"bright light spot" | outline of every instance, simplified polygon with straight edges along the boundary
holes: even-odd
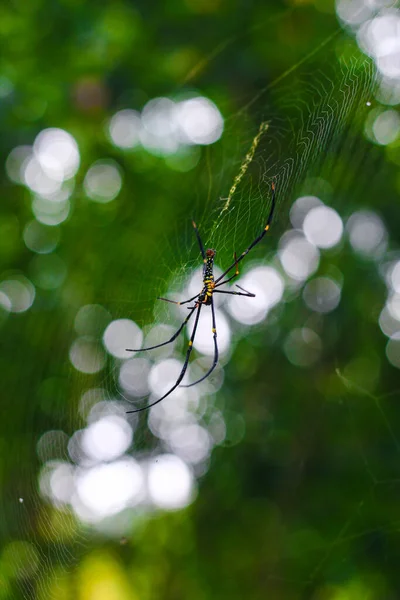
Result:
[[[340,302],[341,290],[338,284],[330,278],[326,277],[319,277],[310,281],[305,287],[303,293],[303,298],[306,304],[311,310],[322,313],[326,313],[330,312],[336,308]]]
[[[43,463],[50,460],[61,459],[65,457],[68,441],[68,437],[66,433],[60,430],[49,430],[42,435],[37,443],[36,450],[39,458]]]
[[[221,388],[224,380],[224,373],[220,362],[208,378],[202,381],[199,387],[197,386],[191,387],[186,389],[185,399],[189,400],[189,398],[186,394],[191,393],[191,394],[195,391],[202,395],[213,394]],[[190,366],[187,373],[189,372],[188,376],[186,376],[181,385],[185,386],[189,385],[205,376],[210,369],[213,363],[210,356],[202,356],[190,362]],[[198,403],[194,406],[193,402],[190,402],[190,405],[193,410],[198,407]]]
[[[392,32],[392,36],[387,36],[384,43],[381,46],[379,50],[379,54],[376,58],[376,64],[380,72],[385,76],[389,78],[400,78],[400,37],[398,32]],[[392,25],[395,30],[399,30],[399,17],[393,20]]]
[[[119,167],[116,162],[109,160],[98,160],[91,166],[86,174],[84,181],[84,186],[87,196],[98,203],[106,203],[111,201],[116,198],[120,191],[122,186],[122,178]]]
[[[152,408],[148,414],[148,425],[153,435],[163,440],[167,440],[170,435],[171,429],[175,429],[177,425],[183,422],[197,422],[199,416],[195,414],[199,406],[199,397],[200,399],[199,385],[194,387],[185,389],[179,388],[179,393],[174,392],[164,401]]]
[[[373,133],[378,144],[385,145],[392,143],[398,138],[400,131],[400,117],[396,111],[392,110],[388,110],[379,114],[375,119],[372,126]]]
[[[144,107],[141,115],[136,111],[128,109],[117,112],[111,119],[108,126],[108,134],[115,145],[121,148],[131,148],[140,144],[150,152],[156,155],[165,156],[167,165],[178,171],[186,172],[194,167],[199,159],[199,153],[188,151],[187,147],[194,145],[205,145],[214,143],[221,137],[223,130],[223,119],[216,105],[205,97],[198,97],[176,102],[166,97],[152,98]]]
[[[379,325],[383,333],[388,337],[392,337],[397,334],[400,330],[400,324],[399,320],[392,316],[392,315],[389,311],[386,305],[382,310],[379,317]]]
[[[385,76],[389,78],[400,78],[400,64],[399,60],[400,50],[400,36],[399,32],[400,16],[400,12],[395,8],[384,11],[370,20],[365,22],[359,30],[357,36],[357,40],[362,50],[370,56],[374,58],[379,71]]]
[[[58,464],[51,473],[49,483],[50,484],[51,496],[54,500],[64,503],[68,503],[74,490],[74,466],[64,462]]]
[[[252,293],[256,294],[254,298],[248,298],[237,296],[231,297],[227,306],[231,316],[237,321],[249,325],[258,323],[265,319],[269,310],[281,300],[284,289],[284,283],[282,278],[274,268],[261,266],[251,269],[240,281],[240,286]],[[233,287],[232,289],[240,292],[240,289]]]
[[[182,139],[184,143],[205,145],[214,143],[221,137],[224,125],[222,116],[215,104],[208,99],[203,97],[197,97],[179,103],[176,110],[176,119],[181,131]]]
[[[320,338],[314,331],[308,328],[300,328],[298,329],[293,329],[287,337],[284,344],[284,350],[289,361],[296,366],[303,367],[308,367],[315,363],[320,357],[322,346]]]
[[[391,284],[395,292],[399,293],[400,295],[400,261],[397,261],[393,267],[391,271],[390,278]]]
[[[366,101],[366,106],[371,106],[371,102],[369,100],[367,103]]]
[[[400,294],[391,294],[387,301],[386,305],[389,312],[392,317],[398,321],[400,321]]]
[[[176,125],[174,117],[175,109],[176,105],[173,101],[165,97],[151,99],[142,110],[142,121],[143,125],[150,134],[157,137],[168,137],[175,134],[176,129]]]
[[[126,109],[118,112],[111,118],[108,126],[110,138],[117,147],[124,148],[132,148],[136,146],[140,143],[140,133],[142,126],[140,115],[136,110]]]
[[[343,231],[343,224],[341,219],[336,211],[326,206],[320,206],[312,209],[307,215],[304,220],[303,227],[304,232],[307,238],[311,243],[320,248],[330,248],[338,244],[341,238]]]
[[[112,400],[107,392],[101,388],[93,388],[87,392],[87,397],[85,398],[86,410],[90,411],[87,417],[87,422],[91,424],[96,422],[104,417],[117,416],[126,420],[126,405],[119,400]],[[132,427],[132,418],[129,423]],[[83,406],[83,396],[81,402]]]
[[[226,425],[223,416],[220,411],[214,411],[210,418],[208,425],[208,430],[213,439],[215,444],[221,444],[225,440],[226,434]]]
[[[54,128],[50,128],[42,131],[36,138],[33,147],[35,156],[45,174],[52,179],[56,181],[61,182],[74,176],[79,168],[80,160],[79,152],[77,144],[74,138],[67,132],[61,129]]]
[[[353,26],[359,25],[369,18],[373,11],[372,1],[367,3],[364,0],[336,0],[336,10],[340,19],[346,23]]]
[[[39,196],[35,196],[32,203],[32,210],[37,220],[42,223],[49,226],[56,226],[62,223],[68,218],[70,211],[70,202],[68,201],[57,203]]]
[[[389,78],[382,76],[379,84],[379,88],[376,92],[376,96],[379,102],[383,104],[394,106],[400,103],[400,79],[395,79]]]
[[[374,258],[382,255],[386,248],[387,238],[387,234],[386,229],[380,217],[375,213],[371,211],[357,211],[349,218],[346,225],[346,229],[348,233],[352,247],[357,252],[368,257]]]
[[[237,321],[248,325],[252,325],[263,321],[266,317],[269,310],[268,297],[258,282],[254,282],[245,289],[255,294],[255,298],[235,297],[230,298],[227,305],[227,308],[232,317]],[[244,287],[244,281],[240,284]]]
[[[148,380],[151,367],[150,361],[145,358],[136,358],[125,361],[121,366],[119,376],[119,384],[128,394],[137,397],[147,396],[150,392],[149,389]]]
[[[32,251],[41,254],[46,254],[52,252],[56,247],[59,241],[60,235],[59,230],[55,228],[50,228],[34,220],[31,221],[25,226],[23,234],[24,241],[27,247]]]
[[[77,464],[82,464],[80,463],[89,461],[85,461],[85,457],[82,452],[81,447],[81,443],[84,430],[80,429],[75,431],[69,439],[68,444],[68,453],[73,462]]]
[[[122,455],[129,447],[132,441],[133,435],[131,427],[123,418],[116,416],[106,416],[90,425],[83,433],[81,442],[82,448],[88,457],[97,461],[110,461]]]
[[[104,368],[106,358],[103,351],[96,341],[89,337],[80,337],[72,343],[69,353],[69,357],[72,364],[78,371],[89,374],[93,374]]]
[[[163,360],[154,365],[150,372],[149,381],[149,387],[154,394],[161,396],[168,392],[168,391],[176,382],[183,366],[181,362],[175,359],[166,359],[168,360]]]
[[[177,124],[175,116],[176,104],[171,100],[167,98],[156,98],[149,101],[144,108],[142,112],[142,122],[143,126],[140,132],[140,138],[141,142],[146,149],[154,154],[168,155],[173,154],[179,150],[179,141],[177,135]]]
[[[185,507],[192,501],[194,493],[193,487],[194,485],[193,476],[187,465],[179,458],[173,455],[162,455],[152,462],[149,468],[148,479],[148,488],[150,497],[153,503],[161,508],[173,510]]]
[[[94,409],[94,412],[97,413],[99,407],[106,406],[108,407],[113,403],[107,402],[107,395],[106,391],[101,388],[89,388],[86,392],[82,394],[79,404],[79,411],[82,417],[90,422],[89,414],[91,417],[91,410]],[[93,415],[93,421],[97,421],[102,415],[102,412],[98,411],[101,413]],[[104,414],[110,414],[108,411]]]
[[[18,184],[24,184],[25,182],[24,174],[26,165],[32,155],[32,150],[31,146],[18,146],[10,152],[7,158],[5,166],[8,177],[14,182]]]
[[[184,460],[192,464],[197,464],[207,459],[210,455],[212,447],[212,441],[209,434],[204,428],[197,424],[185,424],[176,427],[172,430],[168,440],[171,449]]]
[[[115,415],[103,417],[88,426],[88,428],[82,433],[81,446],[88,457],[96,461],[110,461],[122,455],[129,447],[132,441],[133,434],[132,429],[125,419]]]
[[[5,280],[0,283],[0,292],[8,298],[10,305],[10,310],[15,313],[24,312],[32,306],[35,296],[35,289],[31,282],[26,278],[22,276],[19,276],[12,279]]]
[[[169,136],[157,136],[150,133],[147,129],[143,128],[140,135],[141,142],[144,148],[150,153],[157,156],[167,156],[173,155],[179,151],[179,143],[177,138],[173,135]]]
[[[11,312],[12,306],[11,300],[10,299],[4,292],[0,291],[0,307],[3,312],[3,314],[0,310],[0,315],[2,319],[6,316],[4,313],[8,313]]]
[[[107,327],[104,333],[103,342],[106,349],[110,354],[117,358],[125,359],[133,356],[132,352],[127,352],[125,348],[140,348],[143,340],[143,333],[136,323],[128,319],[119,319],[111,322]]]
[[[293,204],[290,210],[290,220],[293,227],[297,229],[301,229],[303,225],[304,220],[309,211],[314,208],[320,206],[324,206],[320,199],[314,196],[304,196],[298,198]]]
[[[204,307],[200,315],[195,339],[193,343],[193,347],[200,352],[207,355],[214,355],[214,346],[212,328],[212,319],[211,310]],[[231,336],[229,324],[224,314],[216,308],[215,310],[218,345],[219,353],[222,354],[228,350],[230,343]],[[194,317],[193,316],[189,330],[191,336],[194,324]]]
[[[44,171],[40,163],[36,157],[32,156],[23,165],[24,170],[23,179],[26,186],[36,193],[46,195],[57,193],[61,188],[61,184],[62,182],[51,177]]]
[[[73,497],[72,501],[73,507],[82,520],[96,521],[119,512],[129,506],[134,506],[140,501],[143,491],[143,476],[141,468],[135,460],[129,458],[109,464],[103,464],[87,470],[81,470],[76,477],[76,488],[78,499],[83,505],[82,509]]]
[[[400,368],[400,332],[394,335],[388,342],[386,348],[386,355],[390,363],[396,368]]]
[[[282,265],[287,274],[294,279],[301,281],[307,278],[317,270],[319,263],[319,251],[315,246],[306,240],[303,236],[289,232],[289,235],[282,236],[281,245],[279,252],[279,257]]]
[[[44,465],[40,473],[39,480],[39,487],[42,495],[49,498],[55,502],[67,503],[69,502],[74,490],[74,466],[67,462],[60,460],[51,460]]]
[[[50,203],[51,207],[49,210],[56,211],[60,211],[72,195],[74,191],[75,187],[75,179],[69,179],[69,180],[62,182],[60,186],[57,189],[47,193],[41,192],[40,198]]]
[[[177,327],[160,323],[151,327],[151,329],[147,332],[143,346],[146,347],[152,347],[169,340],[176,333]],[[175,348],[177,341],[180,341],[179,336],[174,341],[160,348],[153,349],[151,355],[152,359],[163,357],[171,354]],[[188,315],[183,313],[185,317]]]

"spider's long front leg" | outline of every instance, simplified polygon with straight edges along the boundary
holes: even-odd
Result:
[[[275,207],[275,183],[273,182],[271,186],[272,190],[272,204],[268,219],[263,231],[250,245],[247,249],[243,251],[239,257],[235,259],[235,262],[231,264],[226,271],[215,280],[215,285],[222,279],[236,266],[237,269],[237,263],[241,261],[249,252],[249,251],[261,241],[269,229],[271,224]]]
[[[212,325],[212,329],[214,345],[214,357],[212,365],[205,375],[200,378],[191,384],[183,385],[180,387],[191,387],[204,380],[210,375],[217,365],[218,361],[218,354],[217,333],[216,324],[215,311],[213,299],[211,296]]]
[[[183,378],[186,372],[190,356],[192,351],[194,338],[196,333],[197,328],[202,304],[200,303],[193,308],[194,311],[197,307],[197,311],[193,329],[188,345],[188,348],[183,366],[181,371],[176,382],[169,390],[169,391],[160,398],[148,405],[135,410],[127,411],[127,413],[135,413],[147,410],[159,403],[172,393],[179,385]]]
[[[215,286],[213,287],[220,287],[220,286],[225,284],[228,283],[239,275],[239,271],[237,263],[237,256],[235,251],[234,255],[236,268],[235,274],[230,277],[226,280],[219,283]]]
[[[146,351],[158,348],[167,345],[175,340],[178,336],[193,314],[196,308],[196,306],[194,306],[191,310],[191,311],[185,319],[182,324],[174,335],[167,341],[157,345],[150,347],[138,349],[126,349],[126,351],[133,352]]]
[[[206,257],[204,247],[199,233],[195,221],[192,221],[192,224],[197,238],[203,260],[205,260]]]

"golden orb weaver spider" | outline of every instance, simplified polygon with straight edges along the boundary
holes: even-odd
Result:
[[[198,242],[203,260],[203,286],[200,292],[190,299],[180,302],[161,297],[157,299],[179,305],[189,304],[194,300],[194,306],[188,307],[190,312],[174,335],[168,341],[147,348],[135,349],[125,349],[129,352],[135,352],[152,350],[172,343],[179,335],[194,313],[196,313],[195,320],[184,363],[180,373],[174,385],[160,398],[148,405],[134,410],[127,411],[127,413],[135,413],[147,410],[159,403],[172,393],[180,384],[186,372],[193,346],[202,306],[211,306],[212,320],[212,329],[214,345],[214,357],[212,365],[205,375],[191,384],[184,385],[181,387],[190,387],[206,379],[216,367],[218,362],[218,352],[217,333],[213,295],[217,293],[250,297],[255,297],[255,295],[236,284],[241,292],[216,289],[231,281],[239,275],[238,263],[261,241],[269,229],[272,221],[275,207],[275,186],[274,181],[271,186],[272,192],[271,209],[265,226],[261,234],[237,257],[235,252],[235,261],[215,280],[213,270],[216,250],[210,249],[205,250],[195,222],[192,223]],[[234,267],[236,272],[226,280],[221,281]]]

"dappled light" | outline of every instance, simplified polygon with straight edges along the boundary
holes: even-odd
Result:
[[[117,164],[111,161],[100,161],[95,162],[89,169],[86,174],[84,181],[84,186],[86,193],[90,199],[98,202],[105,203],[114,200],[121,190],[122,184],[122,177]]]
[[[221,137],[223,130],[223,119],[216,105],[210,99],[199,96],[195,96],[184,100],[176,100],[165,97],[153,98],[146,103],[141,113],[132,109],[125,109],[117,112],[110,120],[108,127],[109,136],[114,144],[123,149],[135,148],[140,145],[150,153],[167,157],[180,154],[185,147],[196,145],[207,145],[215,143]],[[194,160],[191,164],[193,168],[198,160]],[[174,162],[166,162],[173,168]]]
[[[161,455],[149,464],[148,469],[148,489],[150,498],[155,505],[161,508],[172,510],[182,508],[191,502],[195,493],[193,477],[190,470],[182,460],[175,456],[171,455]]]
[[[303,224],[303,229],[307,239],[316,246],[320,248],[330,248],[338,244],[341,238],[343,229],[342,221],[336,211],[328,207],[320,206],[311,209],[305,218]]]
[[[100,371],[105,365],[105,357],[101,347],[97,343],[93,338],[83,336],[76,339],[71,346],[69,356],[71,363],[78,371],[91,374]]]
[[[387,243],[387,234],[385,226],[381,219],[376,213],[369,211],[356,211],[349,218],[346,225],[351,245],[356,252],[363,256],[373,258],[380,258],[386,249]]]
[[[0,291],[4,297],[2,304],[12,312],[19,313],[27,311],[33,304],[35,296],[35,288],[31,282],[24,276],[17,276],[12,278],[0,281]]]
[[[336,308],[340,301],[341,290],[339,285],[335,281],[330,278],[324,277],[318,277],[311,280],[305,287],[303,293],[303,297],[306,304],[310,309],[316,311],[314,312],[326,313],[330,312]]]
[[[299,281],[305,280],[317,270],[319,263],[319,252],[315,245],[309,242],[301,233],[290,231],[281,238],[280,260],[283,268],[288,276]]]
[[[400,7],[390,0],[298,0],[240,5],[208,0],[160,4],[105,0],[101,3],[63,2],[58,6],[44,2],[4,4],[1,15],[0,112],[3,128],[0,228],[0,362],[3,388],[0,440],[1,521],[0,600],[175,600],[198,599],[260,600],[377,600],[397,597],[400,584],[397,562],[400,467],[399,371],[400,367],[400,211]]]
[[[126,347],[129,345],[133,345],[140,348],[143,339],[143,335],[136,323],[128,319],[119,319],[111,322],[104,331],[103,342],[105,347],[109,353],[118,358],[127,358],[132,356],[131,352],[126,351]]]

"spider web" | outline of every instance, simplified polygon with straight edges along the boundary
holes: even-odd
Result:
[[[391,545],[398,543],[399,441],[394,424],[397,417],[393,389],[379,396],[345,376],[339,368],[333,375],[332,393],[320,389],[316,368],[316,398],[306,398],[294,413],[288,384],[278,390],[273,374],[274,366],[286,358],[281,354],[271,356],[271,371],[267,379],[272,391],[249,389],[238,379],[239,392],[250,405],[240,417],[238,405],[229,407],[234,377],[222,385],[224,368],[228,368],[235,346],[221,360],[221,366],[199,396],[196,390],[187,393],[203,424],[218,431],[217,423],[224,423],[225,435],[213,448],[206,460],[190,465],[196,482],[208,472],[209,485],[218,489],[210,463],[211,455],[221,445],[228,470],[240,459],[240,443],[244,437],[244,422],[249,436],[259,440],[260,455],[250,459],[248,480],[239,482],[251,493],[251,479],[269,472],[258,492],[267,506],[258,513],[266,519],[262,529],[267,539],[278,540],[282,546],[266,552],[260,567],[273,597],[295,590],[310,594],[336,582],[347,581],[348,590],[366,590],[353,565],[365,573],[375,552],[391,557]],[[374,85],[374,72],[369,62],[354,56],[338,64],[332,39],[322,47],[326,55],[326,70],[317,72],[313,69],[312,56],[253,98],[243,100],[243,107],[227,120],[223,144],[205,151],[193,212],[176,221],[174,236],[164,235],[152,257],[158,265],[150,269],[143,263],[143,276],[130,297],[100,298],[95,301],[104,308],[103,319],[131,319],[150,330],[151,322],[169,324],[174,329],[182,315],[166,304],[154,305],[154,296],[181,293],[200,258],[189,220],[195,217],[206,245],[217,248],[219,267],[230,264],[234,251],[241,252],[261,231],[269,212],[271,181],[277,185],[277,210],[270,236],[254,251],[254,259],[268,258],[270,263],[277,265],[276,252],[280,235],[288,225],[288,212],[294,197],[324,190],[323,181],[340,181],[335,208],[347,217],[344,190],[350,187],[358,197],[366,190],[359,173],[373,167],[376,158],[357,153],[358,135]],[[8,545],[3,562],[15,575],[16,587],[23,598],[70,597],[73,587],[69,577],[82,557],[89,554],[95,537],[134,544],[141,562],[140,544],[145,542],[142,521],[149,522],[146,536],[153,532],[151,521],[158,508],[138,507],[93,523],[78,520],[67,502],[47,495],[55,462],[65,464],[64,479],[71,477],[72,469],[85,469],[85,455],[79,443],[91,409],[102,404],[99,414],[123,415],[132,400],[119,386],[121,360],[108,355],[94,385],[85,375],[66,369],[65,378],[31,374],[31,383],[49,413],[60,410],[60,428],[69,432],[42,437],[41,492],[32,476],[32,459],[27,448],[21,464],[27,465],[4,502],[6,518],[3,525],[5,537],[17,540]],[[248,328],[240,326],[235,334],[250,357],[266,344],[276,349],[281,336],[279,320],[286,310],[292,323],[303,323],[297,295],[276,309],[276,316],[253,328],[253,351],[246,339]],[[151,462],[173,449],[155,435],[155,425],[133,416],[131,422],[135,435],[131,453],[138,461]],[[255,527],[250,516],[239,511],[234,518],[255,534]],[[290,385],[295,389],[307,375],[291,367]],[[155,356],[180,357],[184,342],[181,338],[172,350]],[[221,582],[230,579],[222,560],[215,556]],[[52,365],[62,361],[69,349],[62,347],[51,357]],[[117,267],[117,274],[124,273],[133,255],[133,249]],[[338,494],[327,498],[325,488],[334,479]],[[353,481],[350,499],[340,492]],[[214,507],[204,508],[211,522],[215,519]],[[104,564],[115,569],[118,562],[108,558]],[[351,156],[353,171],[349,174],[345,168]],[[354,153],[359,157],[359,171],[355,170]],[[267,398],[267,408],[256,406]],[[297,454],[292,446],[293,439],[299,445]],[[100,340],[104,330],[100,322],[98,334]],[[319,479],[312,477],[315,471],[322,473]],[[109,270],[115,268],[110,257]],[[385,589],[383,581],[375,586]]]

